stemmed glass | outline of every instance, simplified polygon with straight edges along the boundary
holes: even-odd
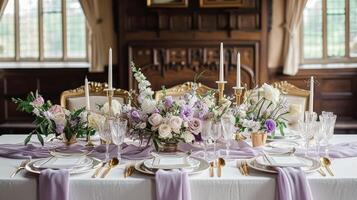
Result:
[[[204,145],[204,159],[206,160],[208,156],[207,155],[207,143],[210,138],[212,123],[212,121],[210,120],[205,120],[203,121],[202,122],[202,126],[201,137],[203,141]]]
[[[322,124],[325,134],[325,138],[324,136],[323,142],[326,146],[325,151],[326,156],[328,156],[328,152],[329,140],[333,137],[335,124],[337,118],[338,117],[331,112],[328,112],[322,111],[322,114],[318,117],[320,117],[320,121]]]
[[[299,128],[299,130],[305,142],[305,148],[306,148],[305,152],[305,156],[308,156],[309,145],[310,141],[314,138],[314,130],[316,130],[316,126],[319,125],[316,123],[317,115],[315,112],[307,112],[309,111],[305,112],[305,116],[304,120],[299,120],[298,124]]]
[[[326,128],[325,124],[321,121],[321,117],[319,122],[316,122],[316,127],[314,127],[315,129],[311,131],[314,131],[314,138],[316,142],[317,153],[317,157],[321,156],[320,155],[320,150],[321,142],[326,136]]]
[[[213,122],[212,127],[210,134],[211,137],[214,143],[214,157],[216,158],[218,157],[216,149],[217,143],[217,141],[221,136],[223,130],[221,129],[223,129],[222,122],[223,121],[220,120]]]
[[[127,129],[127,120],[119,118],[116,119],[111,121],[111,134],[113,143],[118,146],[117,157],[120,162],[121,159],[121,145],[124,141]]]
[[[110,126],[112,119],[107,118],[101,126],[100,130],[98,131],[99,133],[100,138],[104,141],[106,145],[105,162],[108,162],[109,160],[109,145],[112,139],[111,134],[111,126]]]
[[[224,118],[222,119],[223,129],[223,137],[225,141],[226,145],[226,156],[228,159],[229,155],[229,148],[231,144],[230,142],[231,142],[232,137],[235,130],[234,122],[229,118]]]

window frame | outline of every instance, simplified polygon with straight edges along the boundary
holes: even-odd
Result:
[[[42,13],[43,5],[43,0],[38,0],[38,18],[39,44],[39,58],[34,57],[30,57],[20,58],[20,35],[19,12],[19,6],[20,0],[14,0],[14,19],[15,41],[15,57],[0,57],[0,62],[20,62],[24,63],[29,62],[33,63],[36,62],[42,63],[43,62],[55,62],[59,63],[64,62],[78,62],[89,63],[89,48],[90,50],[89,44],[90,40],[89,39],[89,34],[90,34],[87,22],[85,23],[86,51],[86,58],[72,57],[68,57],[67,50],[67,4],[66,0],[61,0],[61,4],[62,10],[61,15],[62,15],[61,19],[62,23],[62,57],[56,58],[45,58],[44,55],[43,20],[43,11]]]
[[[327,0],[321,0],[322,2],[322,31],[323,29],[322,36],[322,58],[304,58],[304,25],[303,16],[299,29],[299,40],[300,52],[299,50],[300,56],[300,65],[319,64],[323,64],[323,65],[327,64],[340,63],[348,64],[349,63],[357,63],[357,57],[351,57],[350,52],[350,46],[349,48],[350,42],[350,0],[345,0],[345,56],[343,57],[336,58],[330,57],[329,59],[328,55],[327,50],[328,52],[327,45]]]

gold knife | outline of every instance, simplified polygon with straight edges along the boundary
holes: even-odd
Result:
[[[106,162],[103,162],[101,166],[95,170],[94,175],[93,173],[92,178],[96,178],[99,174],[102,169],[106,164]]]
[[[319,172],[324,178],[326,175],[326,173],[320,168],[316,171]]]
[[[214,177],[214,162],[210,162],[210,168],[209,169],[210,173],[210,177]]]
[[[12,178],[20,171],[25,168],[25,166],[31,161],[28,159],[26,160],[21,162],[21,164],[19,166],[10,176]]]

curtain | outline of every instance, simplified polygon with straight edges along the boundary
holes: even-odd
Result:
[[[5,9],[6,5],[8,1],[9,0],[0,0],[0,19]]]
[[[303,14],[304,9],[306,4],[308,0],[286,0],[285,18],[284,44],[283,52],[284,66],[283,73],[287,75],[294,75],[298,72],[299,62],[299,27]]]
[[[102,19],[99,13],[98,3],[97,0],[80,0],[80,3],[87,20],[90,31],[90,37],[91,47],[90,51],[91,55],[90,57],[91,67],[90,71],[95,72],[100,72],[104,71],[105,59],[106,61],[105,54],[106,56],[105,51],[107,51],[107,49],[105,49],[105,43],[103,35],[104,28],[102,26]]]

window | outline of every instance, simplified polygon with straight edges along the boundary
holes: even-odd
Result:
[[[308,64],[315,63],[319,64],[338,63],[357,63],[357,0],[309,0],[304,11],[302,28],[301,29],[301,50],[302,64]]]
[[[78,0],[9,0],[0,21],[0,61],[61,61],[88,61],[87,51],[88,49],[87,45],[88,43],[86,22],[85,17],[80,4]]]

